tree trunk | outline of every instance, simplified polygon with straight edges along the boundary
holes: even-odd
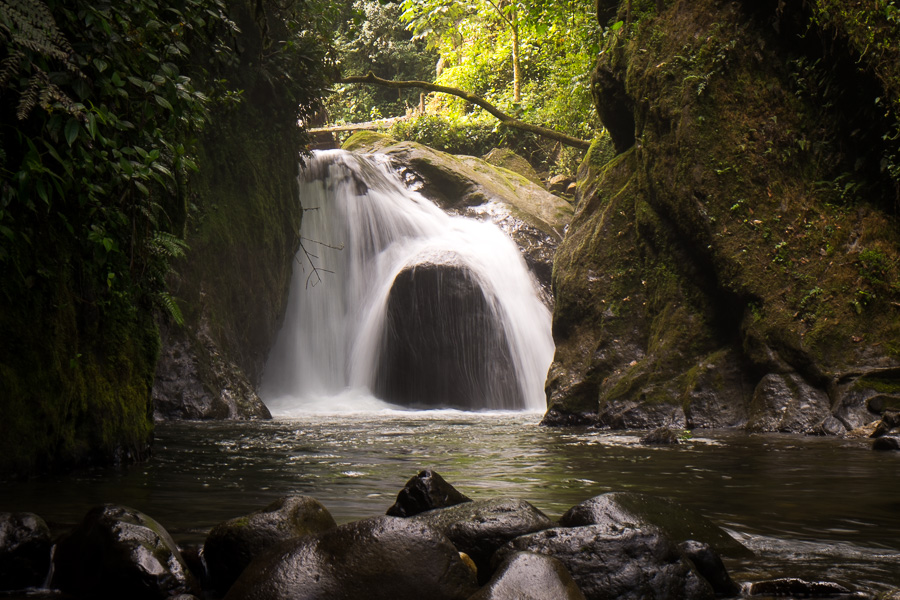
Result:
[[[520,63],[518,26],[517,15],[514,10],[510,20],[511,25],[512,39],[513,80],[513,99],[516,104],[521,103],[521,78]]]

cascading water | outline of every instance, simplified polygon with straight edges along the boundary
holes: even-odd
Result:
[[[554,352],[549,312],[538,296],[537,286],[515,244],[494,225],[447,214],[417,193],[410,191],[381,157],[353,155],[342,151],[316,152],[301,177],[301,194],[306,210],[301,231],[304,248],[298,253],[284,324],[267,363],[260,394],[275,415],[314,411],[333,412],[396,407],[483,410],[544,410],[543,384]]]

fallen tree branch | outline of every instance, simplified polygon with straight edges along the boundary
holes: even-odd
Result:
[[[461,98],[482,108],[506,125],[521,130],[530,132],[559,142],[569,146],[586,150],[590,145],[590,141],[585,140],[543,127],[524,122],[502,112],[496,107],[482,98],[466,91],[455,88],[422,81],[401,81],[382,79],[370,72],[364,76],[349,76],[338,79],[336,83],[355,84],[373,84],[396,89],[407,88],[418,88],[434,92],[450,94]]]

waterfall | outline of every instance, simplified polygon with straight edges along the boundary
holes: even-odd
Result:
[[[301,230],[302,249],[297,253],[285,320],[265,368],[260,394],[275,416],[311,411],[335,412],[387,408],[458,408],[468,410],[543,410],[545,405],[543,385],[553,354],[550,313],[538,296],[537,286],[515,244],[494,225],[448,214],[417,193],[409,190],[382,157],[355,155],[336,150],[315,153],[300,177],[301,196],[305,210]]]

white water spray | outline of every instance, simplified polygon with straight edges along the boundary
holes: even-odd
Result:
[[[410,191],[378,156],[359,156],[340,151],[317,152],[301,175],[301,195],[305,210],[301,232],[304,248],[298,253],[284,324],[267,363],[260,394],[275,415],[287,415],[310,411],[339,412],[392,408],[381,400],[397,402],[397,398],[374,399],[372,390],[402,387],[406,373],[393,364],[390,384],[385,384],[386,349],[406,348],[419,366],[410,365],[409,379],[433,372],[427,361],[433,356],[422,348],[442,347],[433,358],[456,366],[449,376],[449,386],[466,377],[486,385],[464,407],[479,410],[544,410],[543,384],[554,352],[550,314],[538,297],[537,286],[515,244],[494,225],[448,215],[417,193]],[[457,327],[442,290],[428,300],[422,312],[391,290],[404,272],[414,298],[424,287],[414,273],[427,273],[438,268],[431,277],[440,288],[456,272],[455,286],[477,291],[454,292],[487,307],[488,318],[473,323],[470,313],[458,315],[468,323]],[[406,313],[438,315],[431,341],[409,340],[409,331],[427,337],[429,324],[417,320],[404,327]],[[486,322],[498,333],[473,341],[472,329]],[[431,377],[421,395],[440,396],[430,385],[443,385],[440,377]],[[385,341],[400,328],[406,337],[391,346]],[[505,362],[513,373],[507,379],[492,362]],[[421,397],[403,404],[430,407],[430,397]],[[477,365],[465,354],[480,347]]]

